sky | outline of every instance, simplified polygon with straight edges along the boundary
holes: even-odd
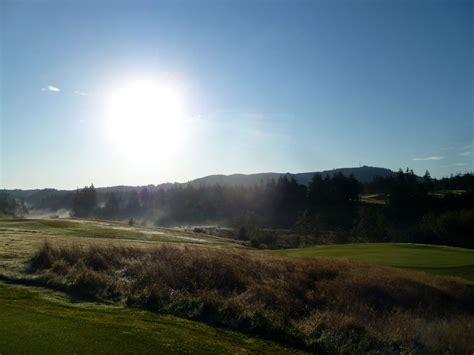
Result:
[[[52,188],[72,189],[93,183],[97,186],[157,184],[165,182],[182,182],[212,174],[272,172],[305,172],[363,165],[386,167],[395,170],[408,167],[421,175],[428,169],[435,178],[473,170],[474,128],[474,8],[472,1],[364,0],[342,1],[146,1],[21,1],[1,0],[0,5],[0,188]]]

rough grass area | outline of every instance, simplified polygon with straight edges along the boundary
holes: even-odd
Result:
[[[84,245],[92,244],[103,245],[125,245],[146,248],[158,244],[167,243],[177,245],[187,244],[219,247],[242,248],[240,242],[235,240],[196,233],[180,229],[169,228],[149,227],[137,225],[131,226],[121,223],[108,221],[73,219],[13,219],[0,219],[0,275],[11,278],[20,273],[24,263],[45,240],[56,245],[67,245],[71,244]]]
[[[181,316],[215,325],[222,325],[241,331],[277,339],[282,342],[317,352],[343,353],[384,352],[434,352],[471,353],[474,349],[474,339],[466,335],[474,333],[474,289],[472,283],[458,279],[438,277],[370,265],[331,260],[310,260],[275,257],[249,252],[200,248],[167,246],[145,249],[131,247],[81,246],[55,247],[45,243],[29,261],[30,272],[36,273],[36,282],[69,292],[78,297],[107,301],[125,302],[129,305]]]
[[[474,250],[453,247],[430,245],[413,244],[379,243],[363,243],[359,244],[331,245],[305,248],[274,250],[270,252],[277,255],[304,257],[333,258],[373,263],[393,267],[423,271],[436,274],[462,277],[467,279],[474,280]]]
[[[0,353],[5,354],[96,354],[195,353],[296,353],[296,351],[271,342],[249,337],[240,333],[207,326],[203,324],[167,315],[162,315],[130,308],[86,303],[71,303],[61,295],[43,290],[8,285],[0,282]]]

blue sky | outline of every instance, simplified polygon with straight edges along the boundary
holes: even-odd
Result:
[[[1,19],[1,117],[0,188],[75,188],[92,182],[97,186],[124,184],[136,185],[187,180],[214,173],[303,172],[362,165],[381,166],[393,169],[409,167],[421,175],[427,169],[436,177],[473,170],[474,58],[472,1],[358,1],[148,1],[4,1],[0,3]],[[185,113],[178,143],[173,149],[164,144],[130,154],[111,142],[104,115],[106,105],[112,93],[128,82],[151,78],[177,87]],[[157,141],[162,141],[169,132],[155,125]],[[150,138],[150,127],[142,127]]]

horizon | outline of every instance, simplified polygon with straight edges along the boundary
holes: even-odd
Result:
[[[290,172],[263,172],[249,173],[211,174],[197,177],[184,181],[168,181],[136,185],[125,184],[109,185],[97,185],[93,182],[91,182],[82,186],[77,186],[73,188],[44,187],[26,188],[21,189],[17,188],[10,189],[0,188],[0,190],[10,191],[15,190],[27,191],[32,190],[46,190],[69,191],[79,190],[85,187],[91,186],[93,185],[96,189],[100,189],[122,187],[135,187],[133,188],[152,186],[157,187],[168,184],[174,185],[175,184],[186,184],[197,180],[215,176],[231,177],[237,175],[248,176],[257,175],[274,174],[287,175],[285,174],[293,175],[314,173],[314,174],[330,172],[331,171],[345,169],[373,168],[378,169],[387,169],[396,174],[401,169],[404,173],[408,167],[404,169],[400,168],[395,170],[383,167],[380,167],[363,165],[358,167],[341,167],[316,171]],[[454,176],[465,174],[474,174],[470,171],[462,173],[452,174]],[[445,176],[438,178],[431,176],[434,179],[439,179],[448,178],[451,176]],[[421,178],[423,175],[414,174]]]
[[[421,177],[427,169],[435,179],[473,171],[474,127],[473,3],[469,1],[419,2],[378,1],[258,2],[251,1],[218,3],[208,1],[175,3],[167,2],[111,2],[3,1],[0,5],[2,23],[0,89],[0,189],[54,188],[70,190],[93,183],[97,186],[142,186],[173,182],[185,182],[210,175],[255,174],[267,171],[312,172],[362,165],[387,168],[394,171],[408,167]]]
[[[140,185],[133,185],[123,184],[102,186],[98,186],[92,182],[88,184],[74,188],[65,188],[45,187],[37,188],[15,189],[5,189],[8,190],[37,190],[52,189],[69,191],[71,190],[80,189],[87,186],[94,185],[95,188],[124,187],[144,187],[152,185],[153,186],[157,186],[165,184],[185,184],[192,181],[212,176],[224,176],[243,175],[245,176],[261,174],[290,174],[292,175],[310,173],[317,173],[327,171],[342,169],[353,169],[358,167],[348,167],[344,168],[340,167],[340,168],[327,169],[319,171],[290,172],[267,172],[245,173],[241,173],[219,174],[219,173],[196,177],[186,181],[166,181],[155,183],[156,184],[151,183]],[[365,167],[376,168],[382,168],[384,167],[361,166],[359,168]]]

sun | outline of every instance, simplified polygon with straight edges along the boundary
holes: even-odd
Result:
[[[162,84],[158,82],[142,80],[130,82],[114,91],[108,98],[106,114],[106,130],[109,137],[118,149],[137,158],[165,158],[174,152],[182,137],[183,131],[184,106],[178,90],[170,85]]]

